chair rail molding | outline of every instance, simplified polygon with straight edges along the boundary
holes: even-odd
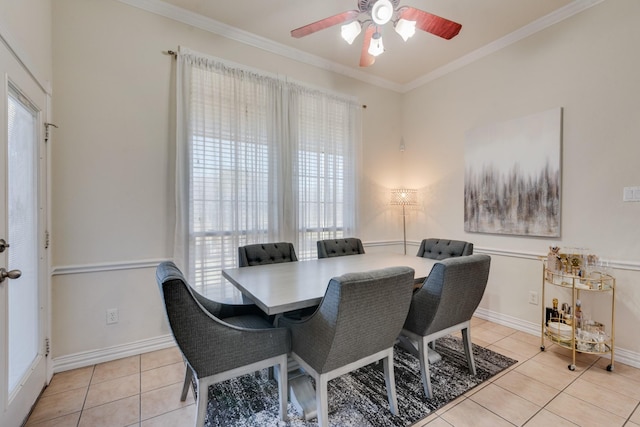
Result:
[[[152,268],[156,268],[160,263],[171,260],[169,259],[148,259],[144,260],[122,261],[77,265],[57,266],[53,266],[51,270],[51,276],[55,276],[75,274],[97,273],[104,272],[122,270],[128,270]]]
[[[166,261],[170,261],[172,259],[141,259],[143,260],[123,261],[119,261],[73,265],[69,265],[53,266],[51,270],[51,276],[59,276],[63,275],[96,273],[121,270],[130,270],[137,269],[156,268],[159,263]],[[517,250],[484,247],[474,246],[474,253],[484,253],[490,255],[527,259],[537,261],[542,257],[546,257],[547,253],[540,253]],[[640,262],[625,260],[608,260],[610,267],[614,269],[634,271],[640,271]],[[363,242],[364,248],[378,248],[393,247],[397,245],[402,245],[403,241],[391,240],[393,241],[373,241]],[[407,241],[407,245],[417,249],[420,245],[420,241]]]

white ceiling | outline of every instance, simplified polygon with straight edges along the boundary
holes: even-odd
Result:
[[[340,25],[331,27],[299,39],[290,36],[291,30],[332,15],[358,8],[356,0],[119,0],[125,3],[173,18],[273,52],[383,86],[402,91],[425,82],[451,69],[520,39],[596,4],[603,0],[400,0],[400,5],[412,6],[462,24],[461,32],[450,41],[419,30],[405,43],[393,30],[391,23],[386,24],[382,30],[385,52],[377,58],[374,65],[364,68],[358,66],[363,37],[362,32],[351,46],[340,38]]]

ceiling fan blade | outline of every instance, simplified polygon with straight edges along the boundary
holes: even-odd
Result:
[[[329,17],[323,19],[301,27],[291,31],[291,37],[300,38],[332,26],[344,23],[356,19],[361,12],[357,10],[349,10],[333,16]]]
[[[399,16],[404,19],[411,21],[416,21],[416,27],[422,30],[433,34],[448,40],[452,38],[458,34],[462,26],[462,25],[438,16],[412,7],[407,6],[401,8],[399,11]]]
[[[359,66],[362,67],[367,67],[373,65],[375,61],[375,56],[371,55],[368,51],[371,41],[372,37],[375,32],[375,26],[370,24],[366,29],[365,32],[362,48]]]

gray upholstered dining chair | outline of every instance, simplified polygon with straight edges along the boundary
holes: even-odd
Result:
[[[279,242],[275,243],[261,243],[242,246],[238,248],[238,267],[244,267],[277,263],[298,261],[293,244],[288,242]]]
[[[246,245],[238,248],[238,263],[239,267],[245,267],[298,261],[295,250],[294,245],[288,242],[278,242],[276,243],[263,243]],[[315,311],[315,307],[311,307],[303,309],[286,312],[285,316],[298,319],[310,315]],[[243,294],[242,299],[245,304],[250,304],[254,303],[250,298]],[[268,319],[273,320],[273,316]]]
[[[435,238],[429,238],[427,239],[423,239],[416,256],[433,259],[440,260],[453,257],[473,255],[473,243],[457,240],[451,240]]]
[[[356,238],[342,238],[338,239],[329,239],[317,241],[317,246],[318,258],[325,258],[343,256],[360,254],[364,254],[365,252],[361,239]]]
[[[278,242],[276,243],[266,243],[252,244],[238,247],[238,267],[246,267],[269,264],[298,261],[293,244],[288,242]],[[242,299],[245,304],[253,303],[253,301],[243,294]]]
[[[180,400],[185,400],[192,378],[196,379],[195,395],[197,403],[196,427],[202,427],[205,421],[208,399],[208,390],[210,385],[264,368],[277,367],[277,377],[279,385],[279,413],[282,420],[287,420],[287,358],[291,343],[289,330],[282,328],[275,328],[263,318],[250,312],[251,306],[232,306],[211,301],[193,290],[175,264],[171,262],[163,262],[157,267],[156,277],[169,325],[187,366],[187,372]]]
[[[318,423],[321,427],[328,425],[328,398],[327,387],[328,381],[351,371],[379,360],[383,360],[386,388],[391,412],[397,415],[397,402],[393,369],[393,347],[404,322],[411,299],[413,284],[414,270],[408,267],[391,267],[367,272],[345,274],[331,279],[318,309],[313,315],[303,320],[280,318],[277,325],[290,328],[292,336],[292,347],[291,356],[299,363],[303,370],[314,378],[316,385],[316,400]]]
[[[469,368],[474,376],[476,373],[470,331],[470,321],[483,296],[487,284],[491,259],[489,255],[476,254],[468,256],[449,258],[440,261],[434,265],[423,286],[413,295],[409,311],[404,324],[400,338],[403,345],[419,357],[422,378],[425,394],[429,399],[433,395],[429,372],[428,343],[456,331],[462,331],[463,344]]]

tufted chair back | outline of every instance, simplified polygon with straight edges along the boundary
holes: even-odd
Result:
[[[339,239],[330,239],[317,241],[317,246],[318,258],[323,258],[343,256],[349,255],[364,254],[365,252],[361,240],[357,238],[343,238]]]
[[[247,245],[238,248],[238,259],[239,267],[244,267],[269,264],[298,261],[293,244],[286,242],[279,242],[277,243],[264,243]]]
[[[473,253],[473,243],[463,241],[432,238],[422,240],[417,256],[431,259],[442,260],[447,258],[472,255]]]

